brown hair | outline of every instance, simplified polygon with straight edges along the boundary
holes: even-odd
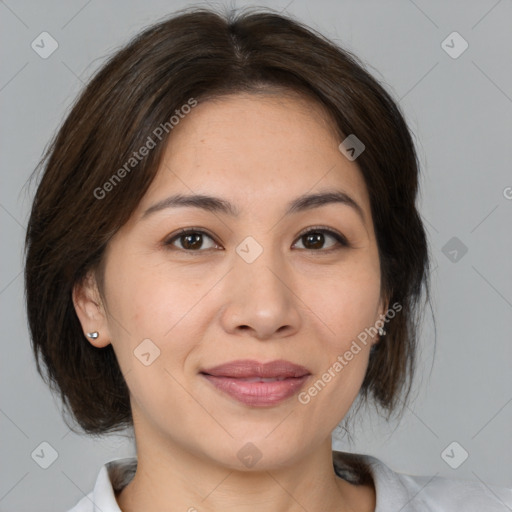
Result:
[[[330,115],[341,140],[354,133],[367,147],[357,160],[368,190],[381,263],[382,289],[391,304],[401,304],[401,309],[385,326],[387,333],[371,354],[369,364],[358,398],[367,401],[369,397],[390,414],[404,395],[403,406],[409,395],[414,371],[420,308],[419,301],[423,287],[428,292],[429,261],[426,234],[415,204],[417,194],[419,167],[412,138],[398,106],[384,88],[367,72],[357,58],[299,22],[270,11],[219,14],[208,9],[187,9],[146,29],[107,61],[84,89],[37,167],[45,168],[34,199],[27,230],[25,280],[28,317],[38,372],[49,386],[60,393],[63,403],[87,434],[100,435],[132,427],[129,392],[111,345],[99,350],[86,340],[72,303],[72,288],[92,269],[97,271],[110,238],[128,220],[156,174],[171,128],[170,118],[184,105],[228,94],[271,90],[298,92],[320,104]],[[161,126],[161,141],[130,170],[125,165]],[[47,376],[41,371],[40,356],[46,365]],[[114,174],[122,175],[122,182],[112,181]],[[107,198],[101,191],[108,187]]]

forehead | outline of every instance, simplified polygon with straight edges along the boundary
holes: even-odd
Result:
[[[360,204],[366,215],[369,215],[369,201],[364,180],[357,164],[347,159],[337,148],[341,141],[331,120],[325,110],[312,100],[299,96],[259,94],[235,94],[200,103],[173,128],[157,174],[139,207],[139,211],[175,192],[187,194],[200,193],[228,198],[244,212],[244,207],[279,205],[307,192],[332,188],[346,193]]]
[[[326,110],[316,102],[294,93],[283,94],[267,92],[228,95],[201,102],[172,132],[167,149],[167,155],[172,158],[172,154],[181,153],[178,149],[185,145],[189,150],[193,148],[199,156],[204,151],[221,158],[227,150],[230,161],[246,160],[246,166],[272,156],[274,161],[278,162],[295,160],[305,153],[318,153],[325,150],[327,145],[337,145],[338,136]],[[265,168],[271,167],[271,161],[267,161]]]

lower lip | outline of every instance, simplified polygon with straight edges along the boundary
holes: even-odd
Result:
[[[296,378],[288,378],[280,381],[264,382],[250,382],[235,378],[214,376],[203,374],[204,377],[218,389],[244,404],[258,407],[271,406],[279,403],[289,398],[297,393],[309,376],[309,375]]]

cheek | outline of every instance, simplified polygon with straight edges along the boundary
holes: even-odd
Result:
[[[369,272],[367,262],[342,269],[336,274],[320,282],[316,280],[310,306],[318,319],[318,329],[325,333],[321,345],[322,354],[316,354],[321,364],[316,379],[309,388],[305,389],[306,394],[302,403],[308,402],[311,411],[318,410],[317,414],[325,418],[335,426],[346,412],[356,397],[362,384],[367,368],[372,338],[375,334],[374,326],[379,314],[380,294],[380,275],[377,269]]]
[[[331,349],[338,352],[348,350],[353,340],[373,326],[379,317],[380,295],[380,275],[378,271],[368,271],[368,266],[362,265],[354,265],[349,268],[344,268],[322,280],[316,280],[309,284],[313,292],[311,303],[307,303],[318,318],[325,322],[323,332],[327,324]]]
[[[179,371],[190,352],[200,343],[201,317],[202,308],[207,301],[202,302],[207,291],[216,281],[211,279],[201,284],[169,270],[165,265],[160,264],[152,265],[148,262],[134,261],[125,257],[110,268],[107,297],[110,315],[109,326],[112,336],[112,343],[122,368],[127,372],[131,369],[140,370],[142,365],[136,354],[147,353],[143,347],[147,347],[151,355],[162,369],[158,376],[151,374],[153,379],[166,379],[170,376],[165,373],[165,369],[172,373]],[[142,381],[144,386],[150,382]]]
[[[138,255],[126,255],[122,258],[114,254],[112,258],[113,262],[108,269],[107,296],[114,327],[119,333],[119,327],[123,328],[121,333],[124,337],[128,332],[135,337],[149,337],[162,338],[173,326],[183,313],[185,293],[179,280],[171,280],[163,265],[152,264],[150,258],[145,258]]]
[[[113,335],[112,343],[132,398],[137,404],[136,410],[141,410],[149,416],[161,416],[164,422],[171,422],[173,418],[172,411],[181,411],[194,405],[179,383],[183,381],[181,374],[184,362],[191,349],[192,336],[186,336],[183,330],[186,325],[187,315],[197,300],[193,292],[186,293],[175,279],[171,287],[169,276],[165,277],[158,268],[131,266],[127,260],[111,269],[109,286],[110,290],[109,301],[111,305],[109,327]]]

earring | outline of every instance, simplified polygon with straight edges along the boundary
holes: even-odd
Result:
[[[386,332],[382,327],[378,329],[378,332],[380,336],[382,336],[386,334]]]
[[[87,333],[87,336],[92,339],[97,339],[99,337],[99,333],[98,331],[94,331],[94,332]]]

